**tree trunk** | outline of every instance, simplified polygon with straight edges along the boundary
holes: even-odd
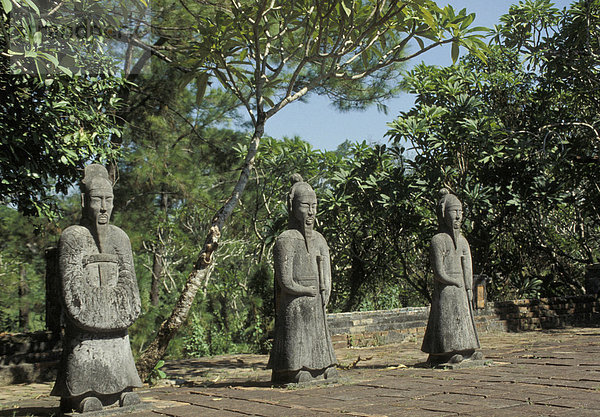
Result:
[[[23,331],[27,331],[28,327],[30,309],[28,303],[24,298],[29,294],[29,288],[26,280],[27,274],[26,270],[25,265],[21,265],[20,272],[20,277],[18,289],[19,315],[19,328]]]
[[[365,277],[364,262],[360,260],[358,256],[352,256],[351,262],[350,281],[350,292],[344,306],[343,311],[353,311],[358,303],[359,301],[359,291],[362,285],[365,281]]]
[[[138,371],[142,380],[146,380],[152,371],[155,365],[164,355],[170,341],[186,321],[198,290],[203,281],[209,278],[214,265],[213,254],[217,250],[222,228],[233,212],[238,203],[250,177],[251,171],[254,165],[256,155],[264,130],[265,119],[262,113],[258,118],[254,134],[248,148],[248,152],[238,180],[230,196],[213,218],[212,223],[207,235],[204,246],[189,276],[169,318],[162,323],[154,339],[140,357],[137,362]]]
[[[162,259],[163,249],[163,242],[161,238],[161,234],[160,229],[157,229],[157,243],[154,249],[153,254],[152,277],[150,295],[150,299],[151,305],[156,306],[159,304],[160,287],[160,282],[163,271],[163,263]],[[168,205],[168,194],[165,192],[163,184],[162,189],[160,203],[160,207],[166,220]]]
[[[150,295],[150,301],[151,305],[156,306],[159,304],[160,285],[160,280],[162,273],[163,267],[162,260],[159,247],[154,250],[153,256],[152,277]]]

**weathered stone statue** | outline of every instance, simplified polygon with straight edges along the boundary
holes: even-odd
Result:
[[[480,347],[472,311],[472,287],[473,279],[470,246],[460,230],[462,218],[462,205],[456,196],[449,194],[448,190],[442,188],[441,197],[436,208],[439,224],[439,232],[432,238],[430,256],[434,274],[434,284],[430,314],[421,350],[429,354],[428,363],[434,366],[444,363],[459,363],[466,359],[482,359],[481,352],[474,351]]]
[[[331,275],[329,250],[326,242],[322,235],[313,229],[317,207],[316,194],[310,185],[302,180],[301,175],[295,174],[292,178],[293,185],[288,197],[289,228],[279,236],[274,247],[274,260],[276,295],[276,318],[274,342],[269,363],[272,368],[272,382],[281,384],[310,382],[317,379],[331,381],[337,377],[336,360],[326,321],[326,309],[331,291]]]
[[[120,406],[132,405],[141,401],[131,388],[142,386],[133,359],[127,330],[139,315],[141,307],[130,242],[125,232],[109,223],[113,205],[113,189],[106,170],[102,165],[93,164],[86,167],[82,190],[83,214],[81,224],[68,227],[61,235],[59,243],[59,265],[63,313],[65,317],[65,336],[63,340],[63,353],[52,395],[61,397],[61,410],[66,413],[74,409],[80,412],[97,411],[118,401]]]

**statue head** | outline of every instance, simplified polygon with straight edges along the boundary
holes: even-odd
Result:
[[[462,223],[462,205],[459,199],[454,195],[449,193],[449,189],[443,188],[440,191],[440,198],[436,208],[438,220],[441,228],[447,228],[447,230],[455,233],[459,231]]]
[[[306,237],[306,232],[311,232],[316,218],[317,203],[316,194],[310,185],[303,181],[302,177],[298,174],[294,174],[291,178],[292,184],[287,203],[289,216],[289,227],[299,229]]]
[[[83,216],[87,221],[93,225],[99,226],[108,225],[113,207],[113,188],[105,167],[99,164],[91,164],[85,167],[84,176],[82,183],[82,198]]]

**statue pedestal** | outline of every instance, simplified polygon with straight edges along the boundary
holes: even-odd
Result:
[[[436,365],[433,369],[444,369],[451,370],[473,368],[489,366],[494,364],[493,360],[488,359],[472,360],[468,359],[458,363],[444,363]]]
[[[60,414],[61,416],[70,417],[95,417],[114,416],[132,413],[146,410],[151,410],[154,404],[151,402],[140,402],[140,403],[133,405],[121,407],[117,406],[106,407],[99,411],[94,411],[83,413],[73,412]],[[150,411],[147,414],[152,414]]]

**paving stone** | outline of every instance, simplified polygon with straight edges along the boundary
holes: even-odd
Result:
[[[451,386],[442,394],[457,394],[461,395],[464,400],[468,400],[472,399],[476,401],[483,398],[487,398],[486,390],[480,387],[464,386]]]
[[[385,402],[387,398],[404,398],[409,399],[416,394],[410,390],[379,387],[376,392],[376,396],[384,399]]]
[[[546,393],[542,393],[520,389],[515,386],[510,390],[499,389],[486,391],[485,395],[487,398],[498,399],[503,400],[501,399],[516,401],[523,403],[541,401],[547,400],[555,398],[559,398],[559,396],[550,392]]]
[[[387,416],[392,417],[443,417],[458,416],[458,413],[452,413],[442,412],[438,411],[426,410],[416,407],[407,407],[401,404],[392,405],[380,411],[387,411]]]
[[[453,404],[432,400],[434,397],[428,397],[428,398],[416,400],[411,400],[404,402],[400,402],[399,405],[403,408],[411,408],[433,412],[452,414],[463,414],[477,411],[482,412],[482,406],[466,404]]]
[[[166,415],[154,410],[151,411],[145,411],[133,412],[125,414],[126,417],[158,417]]]
[[[579,380],[582,381],[589,381],[596,382],[600,383],[600,372],[591,372],[587,371],[584,373],[580,373],[581,376]]]
[[[26,407],[6,408],[0,407],[0,416],[4,417],[27,416],[31,416],[48,417],[57,415],[58,408],[52,407],[35,407]]]
[[[210,405],[217,408],[231,412],[242,414],[279,417],[279,416],[288,415],[291,407],[280,404],[278,405],[246,400],[240,400],[231,398],[215,397]],[[321,399],[321,401],[316,408],[320,408],[326,411],[326,410],[330,408],[325,400]],[[204,405],[206,404],[205,400],[199,401],[195,400],[192,404],[199,405]],[[309,408],[311,407],[303,402],[300,404],[304,407]]]
[[[593,410],[597,410],[595,414],[600,415],[600,398],[594,399],[590,394],[589,398],[583,399],[576,399],[566,398],[562,397],[548,400],[536,401],[535,404],[542,405],[561,407],[576,409],[579,408],[583,408]]]
[[[508,399],[503,399],[484,397],[486,398],[478,397],[474,397],[471,399],[463,399],[459,402],[462,404],[466,404],[478,406],[483,406],[484,409],[490,408],[495,409],[501,409],[515,406],[523,404],[523,401],[512,400]]]
[[[600,391],[596,389],[597,390],[589,390],[591,391],[569,388],[558,388],[557,390],[560,394],[560,398],[565,398],[583,400],[587,399],[592,398],[597,401],[600,401]]]
[[[329,409],[336,411],[339,411],[340,407],[344,403],[341,401],[337,401],[333,402],[324,398],[317,396],[307,395],[297,398],[285,397],[281,398],[280,402],[284,405],[293,406],[300,405],[305,408],[314,409],[317,411],[325,411]]]
[[[526,416],[547,417],[554,417],[558,415],[557,413],[561,411],[551,407],[525,404],[511,407],[496,409],[487,409],[482,414],[481,410],[475,411],[469,413],[461,414],[460,415],[476,416],[480,417],[483,415],[486,417],[522,417]]]
[[[212,404],[211,398],[188,392],[182,392],[180,393],[176,392],[169,394],[161,394],[154,396],[160,400],[166,400],[174,402],[189,404],[193,403],[194,399],[197,402],[204,398],[207,404]]]
[[[362,386],[354,386],[332,387],[315,390],[311,390],[311,396],[318,396],[323,398],[339,400],[345,401],[349,400],[353,400],[360,397],[369,397],[377,395],[378,388]]]
[[[467,396],[463,394],[455,393],[447,392],[449,393],[438,394],[427,397],[424,401],[432,402],[436,402],[452,404],[464,404],[468,405],[479,404],[483,404],[486,402],[484,397]],[[517,405],[520,403],[512,401],[515,403],[512,405]]]
[[[556,416],[559,417],[598,417],[598,410],[593,410],[595,409],[590,410],[583,408],[577,408],[575,409],[568,409],[556,410]]]
[[[195,385],[145,388],[137,391],[144,401],[152,402],[152,412],[132,412],[130,416],[171,416],[175,417],[196,416],[271,416],[275,417],[336,416],[442,417],[447,416],[495,417],[530,416],[577,417],[600,416],[600,363],[593,362],[600,352],[600,328],[564,329],[555,332],[483,333],[482,338],[486,358],[495,358],[493,367],[442,371],[412,366],[427,358],[419,351],[420,340],[370,348],[342,349],[341,361],[352,364],[358,356],[371,359],[360,361],[357,368],[340,371],[344,382],[332,385],[290,389],[270,388],[268,371],[259,369],[262,375],[257,381],[251,372],[266,363],[267,355],[242,355],[187,361],[168,362],[169,371],[185,380],[193,380]],[[27,385],[4,387],[0,395],[0,416],[26,415],[49,416],[55,412],[58,400],[48,396],[52,384]],[[397,368],[398,363],[406,363],[407,367]]]
[[[599,388],[599,383],[595,381],[583,381],[561,380],[543,380],[535,378],[520,378],[518,382],[521,384],[526,384],[546,386],[550,386],[572,388],[577,388],[585,390],[593,390]]]
[[[187,405],[181,406],[157,410],[158,415],[163,415],[175,417],[241,417],[242,414],[230,412],[224,410],[216,409],[212,409],[200,406],[192,405]],[[151,416],[147,414],[148,417]]]
[[[256,400],[270,402],[277,402],[278,399],[287,397],[296,400],[301,396],[301,390],[269,389],[254,389],[232,388],[227,389],[202,389],[204,390],[193,389],[189,391],[192,394],[230,398],[241,399]]]
[[[429,415],[441,417],[444,413],[420,409],[412,409],[406,408],[401,404],[364,404],[366,405],[344,408],[343,411],[351,415],[375,417],[390,417],[409,416],[413,417],[418,416]]]

